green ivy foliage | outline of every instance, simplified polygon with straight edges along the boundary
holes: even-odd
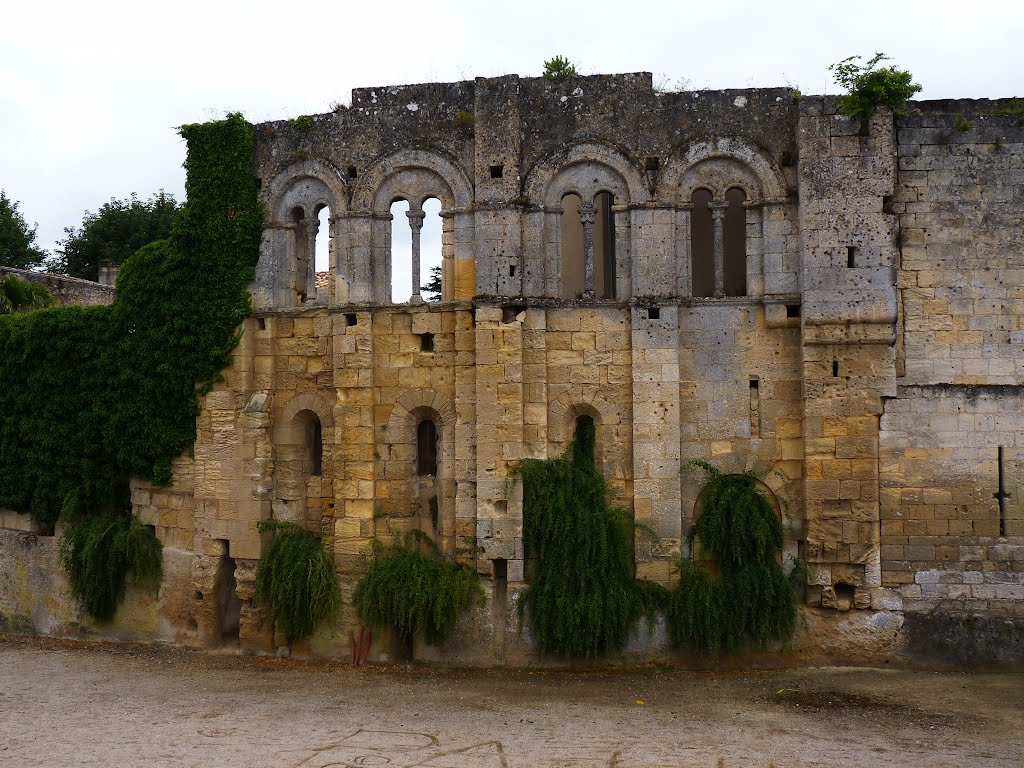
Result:
[[[318,625],[335,620],[340,608],[340,594],[334,565],[322,545],[320,537],[290,522],[268,520],[258,523],[260,532],[273,532],[273,539],[261,558],[257,570],[253,603],[269,607],[274,621],[284,633],[289,643],[312,634]]]
[[[829,67],[837,84],[847,89],[848,93],[838,97],[838,108],[842,114],[859,119],[863,122],[869,120],[879,106],[889,107],[897,116],[905,111],[908,100],[922,90],[922,86],[913,82],[912,73],[889,66],[875,69],[879,63],[890,58],[882,53],[877,53],[863,65],[859,64],[860,56],[851,56]]]
[[[375,539],[372,544],[372,553],[364,573],[356,584],[352,599],[360,620],[368,626],[377,629],[395,628],[404,643],[409,644],[420,632],[428,644],[441,646],[451,635],[461,614],[482,595],[478,574],[463,565],[446,560],[430,537],[417,529],[387,545]]]
[[[594,464],[595,429],[592,418],[580,417],[574,441],[564,455],[550,460],[526,459],[517,464],[510,475],[522,478],[524,491],[524,553],[527,563],[529,583],[519,601],[520,616],[528,619],[531,632],[540,651],[578,658],[593,658],[622,652],[628,640],[630,630],[643,615],[650,617],[664,600],[664,590],[654,583],[637,581],[633,574],[632,529],[625,510],[610,504],[606,484]]]
[[[160,584],[162,571],[161,544],[135,517],[128,518],[118,513],[77,519],[70,523],[61,541],[61,557],[71,588],[84,610],[100,622],[111,622],[126,591],[126,577],[130,571],[137,586],[157,590]]]
[[[0,506],[30,513],[41,527],[50,529],[62,514],[69,519],[123,512],[129,507],[129,477],[134,476],[169,485],[172,459],[190,449],[195,440],[199,398],[217,381],[238,341],[238,326],[250,311],[248,288],[259,254],[264,220],[252,167],[254,130],[238,113],[220,121],[184,126],[179,130],[188,143],[186,202],[175,219],[170,238],[146,246],[124,262],[118,280],[116,301],[108,307],[54,307],[0,318]]]
[[[698,560],[679,563],[680,582],[669,598],[666,616],[671,641],[674,647],[700,653],[734,650],[752,641],[763,648],[772,642],[787,642],[796,627],[794,590],[777,560],[783,543],[783,529],[777,514],[758,486],[758,478],[754,473],[724,474],[707,462],[691,462],[708,473],[708,480],[701,494],[701,513],[688,534],[690,544],[697,547]],[[709,572],[707,565],[713,565],[719,571],[717,576]]]

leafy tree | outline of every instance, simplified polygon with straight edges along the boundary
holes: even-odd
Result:
[[[578,73],[575,65],[566,58],[560,55],[557,55],[551,59],[544,62],[544,67],[543,78],[556,80],[571,77],[577,77]]]
[[[34,244],[36,237],[36,226],[30,228],[19,211],[19,203],[8,198],[3,190],[0,190],[0,266],[4,266],[22,269],[31,269],[42,264],[48,253]]]
[[[39,284],[20,279],[15,274],[6,274],[0,281],[0,315],[26,311],[52,305],[54,301],[53,297],[45,287]]]
[[[829,67],[837,84],[847,89],[848,93],[839,97],[838,108],[843,115],[858,118],[863,122],[869,120],[878,106],[888,107],[897,115],[903,113],[910,98],[922,90],[922,86],[912,82],[912,73],[891,66],[875,69],[876,65],[891,58],[878,51],[866,64],[860,65],[861,56],[851,56]]]
[[[173,196],[161,190],[146,201],[140,201],[134,192],[127,200],[111,199],[94,214],[86,210],[81,228],[65,228],[66,237],[60,244],[58,261],[53,270],[62,274],[92,280],[98,279],[98,266],[106,261],[118,266],[143,246],[169,237],[172,221],[179,208]]]
[[[421,293],[426,301],[432,302],[439,301],[442,295],[442,275],[440,266],[434,266],[430,268],[430,280],[421,286]]]

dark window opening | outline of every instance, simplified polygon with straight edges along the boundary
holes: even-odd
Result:
[[[525,311],[526,307],[522,305],[504,305],[502,308],[502,324],[509,324],[515,322],[519,314]]]
[[[797,304],[786,305],[786,314],[787,318],[801,318],[801,306]]]
[[[347,313],[345,316],[345,322],[347,327],[357,326],[358,321],[358,316],[354,313]]]
[[[595,292],[597,296],[605,298],[615,298],[615,284],[616,280],[615,263],[615,225],[612,207],[614,199],[611,193],[601,192],[594,197],[596,212],[594,227],[594,254]]]
[[[650,307],[647,311],[649,321],[650,320],[660,320],[660,307]]]
[[[434,352],[434,334],[430,333],[420,333],[421,351],[424,352]]]
[[[434,421],[427,419],[420,422],[417,427],[417,476],[437,476],[437,431]]]
[[[746,212],[744,206],[747,194],[737,187],[727,190],[725,198],[728,205],[725,213],[724,226],[724,287],[726,296],[746,296]]]
[[[204,594],[200,591],[196,590],[198,591],[195,591],[194,596],[195,600],[199,601],[203,601],[204,599]]]
[[[760,439],[760,404],[759,379],[749,379],[749,408],[751,439]]]
[[[490,175],[492,179],[498,179],[503,177],[503,165],[491,165],[489,171],[490,169]]]
[[[227,640],[239,637],[240,617],[242,602],[237,593],[237,583],[235,575],[236,566],[235,559],[225,555],[220,561],[216,578],[217,610],[219,621],[220,638]]]
[[[657,171],[660,166],[660,159],[657,157],[647,157],[645,160],[645,170],[650,171]]]
[[[493,573],[493,577],[496,582],[505,581],[507,580],[507,560],[503,558],[497,558],[492,561]]]
[[[853,246],[847,246],[847,268],[855,268],[856,251],[857,249]]]
[[[322,476],[323,446],[322,426],[319,418],[314,415],[307,425],[307,453],[310,459],[310,476]]]
[[[349,166],[347,169],[348,178],[353,179],[357,178],[358,174],[358,169],[354,166]]]
[[[714,247],[713,220],[709,205],[713,199],[711,192],[705,189],[698,189],[691,194],[691,250],[692,292],[695,297],[714,297],[715,290]]]
[[[836,583],[833,588],[836,598],[836,607],[842,611],[849,610],[854,606],[855,600],[855,586],[845,583]]]
[[[308,230],[305,219],[305,213],[303,209],[297,206],[292,211],[291,219],[294,226],[293,248],[294,279],[293,284],[294,304],[306,303],[308,289],[309,253]]]
[[[510,265],[509,268],[509,276],[513,278],[516,274],[516,266],[514,265]]]
[[[257,326],[258,330],[266,330],[266,322],[264,318],[257,318]]]
[[[1006,537],[1006,507],[1005,503],[1009,496],[1005,491],[1004,468],[1004,448],[999,445],[997,454],[998,460],[998,481],[997,492],[993,495],[996,499],[998,503],[999,521],[998,529],[1000,537]]]
[[[839,377],[839,362],[834,360],[832,363],[832,377]]]

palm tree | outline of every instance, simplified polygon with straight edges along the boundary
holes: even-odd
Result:
[[[0,314],[10,314],[27,311],[53,305],[55,303],[52,294],[42,285],[23,280],[12,274],[7,274],[0,281]]]

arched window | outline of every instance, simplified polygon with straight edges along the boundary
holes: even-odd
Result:
[[[726,296],[743,296],[747,294],[746,283],[746,212],[743,206],[747,196],[743,190],[735,187],[726,191],[725,200],[727,204],[724,221],[724,287]]]
[[[593,273],[592,296],[598,298],[615,298],[615,283],[614,220],[612,211],[613,197],[611,193],[603,191],[594,195],[592,203],[583,201],[579,195],[571,192],[562,198],[561,237],[562,297],[569,299],[575,299],[587,293],[587,245],[589,234],[590,254]]]
[[[318,274],[330,271],[330,220],[331,210],[326,206],[321,206],[317,213],[317,229],[314,258],[315,272]]]
[[[422,207],[424,216],[421,234],[421,253],[420,272],[421,292],[426,301],[440,301],[442,297],[442,236],[441,201],[434,197],[424,200]]]
[[[585,289],[583,230],[579,210],[581,199],[576,193],[569,193],[561,199],[561,260],[562,298],[577,299]]]
[[[595,292],[597,297],[606,298],[615,298],[615,285],[616,281],[615,266],[615,223],[612,208],[614,197],[610,192],[601,191],[594,196],[595,216],[593,239],[594,254]]]
[[[417,476],[437,476],[437,456],[438,452],[437,439],[437,430],[434,420],[424,419],[417,424]]]
[[[304,304],[308,297],[309,261],[309,228],[304,209],[300,206],[296,206],[291,213],[291,222],[294,226],[293,249],[293,259],[294,269],[292,285],[293,304]]]
[[[694,297],[710,297],[715,295],[714,234],[712,214],[710,206],[713,200],[712,193],[706,189],[696,189],[691,196],[692,207],[690,221],[692,280],[692,291]]]
[[[391,229],[391,298],[393,303],[403,303],[408,302],[412,294],[412,239],[408,213],[410,209],[409,201],[402,199],[397,199],[391,204],[390,211],[392,216]]]
[[[299,412],[298,417],[302,419],[304,430],[304,456],[303,464],[309,476],[322,476],[323,453],[323,439],[321,422],[318,416],[310,410]]]

